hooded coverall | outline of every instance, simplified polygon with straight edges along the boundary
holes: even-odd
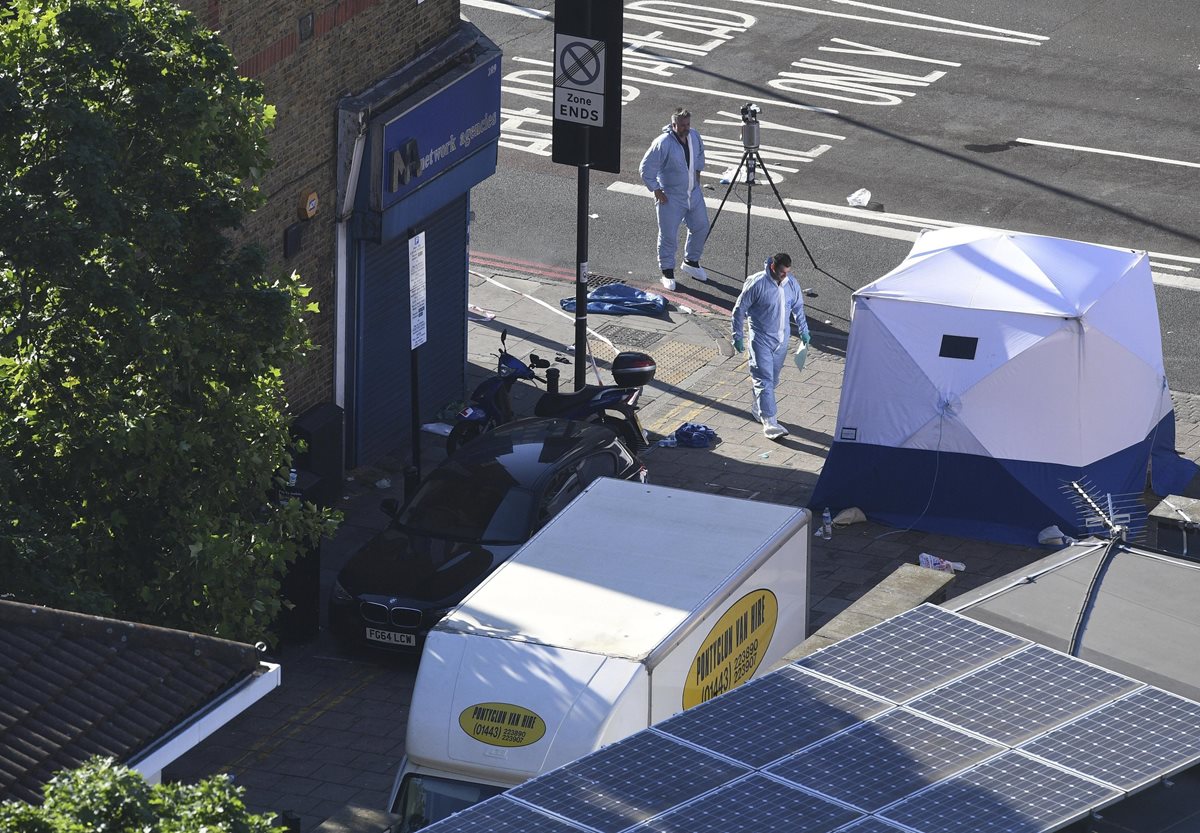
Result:
[[[656,203],[658,230],[657,246],[660,269],[675,269],[678,234],[680,223],[686,223],[688,231],[685,242],[684,259],[699,263],[709,228],[707,209],[697,177],[704,166],[704,146],[700,134],[692,128],[688,133],[690,163],[685,155],[683,146],[668,124],[648,148],[641,161],[639,171],[644,184],[651,192],[661,188],[667,196],[666,203]]]
[[[750,317],[749,365],[756,405],[763,421],[775,420],[777,416],[775,392],[786,357],[790,334],[790,319],[794,315],[802,338],[807,341],[809,337],[808,324],[804,313],[803,294],[797,281],[789,274],[779,286],[766,269],[747,278],[733,309],[732,334],[735,340],[742,337],[746,315]]]

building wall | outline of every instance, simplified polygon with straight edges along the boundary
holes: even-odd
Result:
[[[287,369],[285,376],[290,407],[295,415],[334,397],[333,382],[336,167],[335,108],[340,97],[359,94],[383,77],[452,34],[460,27],[459,0],[347,0],[321,3],[302,0],[177,0],[180,6],[196,14],[202,24],[221,33],[239,64],[240,73],[263,83],[267,102],[277,107],[275,126],[268,139],[274,164],[261,186],[269,201],[245,225],[245,237],[265,249],[272,272],[298,271],[322,311],[309,319],[311,336],[318,347],[308,359]],[[302,223],[300,252],[289,258],[284,257],[284,235],[289,226],[301,222],[299,214],[302,198],[313,191],[319,196],[317,217]]]

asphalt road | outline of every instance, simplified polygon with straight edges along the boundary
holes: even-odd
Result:
[[[1200,361],[1195,324],[1200,287],[1200,155],[1195,138],[1196,84],[1200,77],[1200,8],[1191,0],[1063,0],[1038,4],[1017,0],[894,0],[875,4],[852,0],[630,0],[626,1],[621,174],[590,172],[590,273],[657,287],[653,207],[636,171],[643,152],[677,106],[687,106],[707,145],[710,218],[725,199],[702,260],[712,279],[706,286],[681,277],[680,288],[729,307],[747,270],[756,271],[767,254],[784,249],[803,268],[806,245],[820,269],[798,268],[801,283],[818,294],[808,300],[811,322],[845,332],[851,292],[898,264],[922,228],[966,224],[1065,237],[1150,251],[1158,294],[1168,376],[1172,389],[1200,393]],[[554,3],[547,0],[518,5],[487,0],[462,0],[463,13],[498,43],[504,51],[500,164],[497,174],[473,191],[472,254],[535,264],[573,274],[576,254],[577,169],[550,161]],[[761,105],[760,155],[778,189],[778,198],[760,174],[757,187],[723,185],[743,160],[740,108],[746,101]],[[850,208],[845,197],[862,187],[871,191],[869,208]],[[747,230],[746,197],[753,206]]]

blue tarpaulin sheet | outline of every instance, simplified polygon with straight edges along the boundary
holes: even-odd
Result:
[[[667,309],[667,301],[661,296],[623,284],[611,284],[595,288],[588,293],[587,312],[618,315],[635,314],[656,316],[664,314]],[[569,312],[574,312],[576,308],[575,298],[564,298],[559,302],[563,309]]]

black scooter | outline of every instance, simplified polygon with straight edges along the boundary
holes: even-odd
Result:
[[[643,386],[654,378],[656,365],[652,357],[644,353],[630,351],[619,353],[611,368],[616,385],[588,385],[575,392],[545,392],[534,405],[535,416],[586,420],[608,425],[634,450],[647,446],[647,440],[637,416],[637,403]],[[457,416],[457,421],[447,439],[447,450],[450,454],[459,446],[488,430],[515,419],[512,407],[512,389],[518,379],[546,383],[534,370],[549,367],[550,362],[531,354],[529,365],[509,353],[506,348],[507,328],[502,331],[496,375],[481,382],[472,394],[471,401]]]

